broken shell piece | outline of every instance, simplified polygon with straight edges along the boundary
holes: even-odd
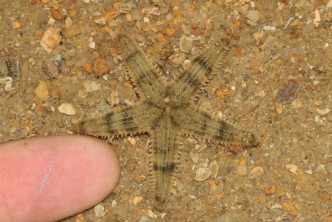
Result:
[[[12,86],[12,77],[6,76],[8,77],[0,78],[0,84],[5,84],[5,91],[9,91],[13,89]]]
[[[200,168],[196,171],[195,180],[200,182],[205,180],[209,178],[211,174],[211,170],[208,168]]]
[[[94,209],[95,216],[98,218],[100,218],[104,216],[106,212],[105,213],[105,209],[103,205],[99,204],[95,206]]]
[[[61,72],[61,62],[59,60],[52,58],[52,59],[45,61],[43,67],[44,72],[49,76],[49,77],[54,78]]]
[[[216,160],[213,160],[210,164],[209,166],[211,170],[212,178],[216,178],[219,170],[219,165]]]
[[[63,113],[67,115],[75,115],[76,113],[76,111],[72,105],[73,104],[66,103],[61,104],[58,108],[58,111],[61,113]]]
[[[61,37],[53,28],[50,28],[46,31],[45,31],[40,43],[43,48],[49,53],[60,43]]]
[[[286,167],[289,171],[295,174],[298,174],[298,167],[296,165],[292,164],[287,164]]]

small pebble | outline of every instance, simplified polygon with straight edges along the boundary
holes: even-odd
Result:
[[[326,116],[330,111],[330,109],[328,108],[326,108],[322,110],[318,108],[316,109],[318,113],[318,114],[322,116]]]
[[[96,43],[95,42],[91,42],[88,44],[90,48],[94,49],[96,45]]]
[[[293,205],[295,204],[289,203],[284,203],[284,207],[285,211],[293,215],[295,215],[297,212],[297,210],[295,206]]]
[[[94,20],[95,23],[101,25],[105,25],[107,21],[107,18],[103,17],[104,18],[101,18]]]
[[[67,17],[65,21],[65,29],[68,29],[73,23],[72,19],[69,17]]]
[[[282,102],[287,102],[292,101],[295,97],[297,91],[299,87],[299,85],[298,81],[294,80],[295,79],[291,79],[287,81],[280,87],[279,93],[278,91],[279,98],[281,101]]]
[[[265,97],[265,93],[263,89],[262,91],[258,92],[257,95],[258,96],[262,98]]]
[[[55,59],[52,58],[52,59],[47,60],[44,62],[43,69],[46,74],[47,75],[52,78],[55,78],[61,71],[61,62],[59,60]]]
[[[216,160],[214,160],[210,163],[209,167],[211,171],[212,178],[216,178],[218,174],[219,169],[219,165]]]
[[[35,91],[36,96],[41,100],[47,100],[49,96],[48,86],[47,86],[46,82],[42,81],[41,81]]]
[[[147,7],[142,9],[141,14],[154,15],[158,15],[156,16],[160,15],[159,7],[151,6],[153,7]]]
[[[242,159],[238,160],[237,166],[238,164],[238,175],[243,177],[247,175],[247,167],[246,160],[245,158],[240,158]]]
[[[315,9],[315,17],[313,21],[314,24],[317,28],[319,26],[319,22],[321,21],[320,13],[319,10]]]
[[[289,171],[295,174],[298,174],[298,167],[296,165],[292,164],[287,164],[286,167]]]
[[[148,217],[153,218],[157,218],[158,216],[150,210],[148,210],[147,213],[148,213]]]
[[[87,80],[83,82],[83,86],[84,88],[87,92],[91,92],[100,90],[101,86],[101,85],[94,81],[90,80]]]
[[[195,180],[200,182],[205,180],[209,178],[211,174],[211,172],[209,168],[200,168],[196,171]]]
[[[169,60],[170,64],[171,64],[175,67],[179,67],[184,62],[186,58],[186,55],[184,53],[180,53],[178,54],[174,54],[169,57]]]
[[[91,73],[93,71],[94,67],[92,64],[87,63],[83,65],[83,69],[88,73]]]
[[[81,29],[79,24],[76,24],[69,27],[69,28],[65,30],[64,35],[64,36],[66,39],[70,39],[80,34],[81,33]]]
[[[230,95],[231,94],[227,91],[223,91],[221,90],[216,93],[216,94],[219,98],[221,100],[226,100]]]
[[[74,115],[76,114],[76,110],[75,109],[72,105],[73,104],[68,103],[64,103],[62,104],[58,107],[58,111],[61,113],[63,113],[67,115]]]
[[[50,11],[51,14],[54,19],[58,20],[62,20],[63,18],[63,17],[60,13],[56,8],[51,8]]]
[[[6,76],[8,73],[8,68],[6,64],[2,58],[0,56],[0,76]]]
[[[278,102],[276,102],[275,105],[275,109],[278,114],[282,114],[283,110],[283,104]]]
[[[142,216],[139,221],[140,222],[148,222],[149,220],[150,219],[146,216]]]
[[[272,186],[268,186],[267,189],[266,187],[264,191],[266,195],[271,195],[275,193],[276,191],[276,187],[274,185],[270,185]]]
[[[199,159],[199,154],[197,153],[190,152],[190,156],[192,160],[194,163],[198,163]]]
[[[192,49],[193,46],[193,42],[192,38],[191,38],[186,35],[182,35],[179,42],[179,46],[181,51],[186,53],[190,53]]]
[[[249,10],[246,16],[251,22],[256,23],[259,21],[259,12],[256,10]]]
[[[262,167],[256,167],[252,169],[250,173],[254,178],[257,178],[262,175],[264,171]]]
[[[104,207],[100,204],[99,204],[95,206],[94,209],[95,216],[98,218],[100,218],[104,216],[106,212],[105,211]]]
[[[143,198],[144,197],[138,196],[134,197],[134,198],[132,202],[134,206],[135,206],[141,202]]]
[[[94,73],[97,78],[99,78],[103,76],[103,74],[107,73],[109,71],[109,67],[108,67],[104,58],[100,57],[94,60],[94,63],[95,73]]]

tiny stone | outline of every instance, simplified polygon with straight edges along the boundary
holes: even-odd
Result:
[[[73,23],[71,18],[69,17],[67,17],[65,21],[65,29],[68,29],[72,24]]]
[[[42,81],[41,81],[35,91],[35,93],[38,99],[39,98],[41,100],[47,100],[49,95],[48,88],[46,82]]]
[[[104,207],[100,204],[99,204],[95,206],[94,209],[95,216],[99,218],[103,217],[105,214],[106,213]]]
[[[195,180],[200,182],[205,180],[209,178],[211,174],[211,172],[209,168],[200,168],[196,171]]]
[[[133,201],[132,201],[134,206],[135,206],[141,202],[143,198],[144,197],[139,196],[135,196],[137,197],[134,197]]]
[[[90,48],[94,49],[96,45],[95,42],[90,42],[89,45]]]
[[[180,41],[179,46],[181,51],[186,53],[190,53],[192,49],[193,45],[193,40],[186,35],[182,35],[180,39]]]
[[[107,21],[107,18],[103,17],[104,18],[101,18],[94,20],[95,23],[101,25],[105,25]]]
[[[94,81],[88,80],[84,82],[83,81],[83,85],[84,89],[88,92],[92,92],[95,91],[100,90],[101,87],[102,86]]]
[[[274,185],[270,185],[272,186],[267,187],[264,191],[266,195],[271,195],[275,193],[276,191],[276,187]]]
[[[259,19],[259,12],[256,10],[249,10],[246,16],[249,20],[255,23],[257,23]]]
[[[63,113],[67,115],[75,115],[76,113],[76,111],[72,105],[73,104],[66,103],[61,104],[58,108],[58,111],[61,113]]]
[[[262,91],[258,92],[257,95],[257,96],[261,97],[265,97],[265,93],[263,89]]]
[[[43,65],[43,69],[44,71],[49,77],[54,78],[61,72],[61,62],[58,60],[52,58],[52,59],[45,61]]]
[[[304,172],[308,173],[306,174],[312,175],[312,170],[311,169]]]
[[[147,213],[148,213],[148,217],[153,218],[157,218],[158,216],[150,210],[148,210]]]
[[[247,169],[246,160],[245,158],[241,158],[238,162],[238,175],[241,176],[246,176],[247,174]]]
[[[281,114],[283,111],[283,104],[278,102],[275,104],[275,109],[278,114]]]
[[[66,31],[65,29],[64,36],[66,39],[70,39],[80,34],[81,32],[80,25],[77,24],[75,25],[70,26]]]
[[[323,116],[327,115],[330,111],[330,109],[328,108],[322,110],[318,108],[316,109],[319,115]]]
[[[256,167],[252,169],[250,173],[253,177],[257,178],[257,177],[261,176],[264,171],[262,167]]]
[[[199,158],[199,154],[198,153],[194,153],[190,152],[190,156],[192,160],[194,163],[198,163]]]
[[[142,216],[139,221],[140,222],[148,222],[149,220],[150,219],[146,216]]]
[[[298,173],[297,170],[298,172],[298,167],[296,165],[292,164],[287,164],[286,167],[289,171],[295,174],[299,174]]]
[[[181,54],[174,54],[169,57],[169,61],[171,65],[172,64],[175,67],[179,67],[182,63],[183,65],[184,60],[186,59],[186,55],[183,53],[179,53]]]
[[[325,171],[325,165],[321,164],[317,166],[315,172],[321,172]]]

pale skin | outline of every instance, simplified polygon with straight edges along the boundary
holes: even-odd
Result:
[[[89,137],[79,136],[53,136],[49,137],[40,137],[9,142],[0,145],[0,221],[19,221],[23,222],[34,221],[53,221],[62,219],[78,213],[95,205],[107,197],[116,186],[119,179],[120,171],[118,159],[116,155],[109,145],[101,140]]]

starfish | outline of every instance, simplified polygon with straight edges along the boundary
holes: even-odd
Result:
[[[184,71],[173,82],[165,82],[151,61],[130,37],[121,33],[116,40],[124,64],[132,80],[141,92],[141,100],[135,105],[121,108],[100,116],[84,120],[73,127],[74,131],[81,134],[104,137],[109,137],[147,132],[151,136],[150,155],[150,173],[153,179],[155,207],[160,210],[165,209],[170,193],[170,188],[175,174],[179,151],[179,140],[181,135],[192,135],[225,145],[235,145],[249,147],[257,145],[255,136],[251,133],[236,128],[231,124],[200,109],[193,103],[198,92],[216,72],[229,44],[227,40],[222,40],[219,44],[215,44],[204,51],[192,61]]]

